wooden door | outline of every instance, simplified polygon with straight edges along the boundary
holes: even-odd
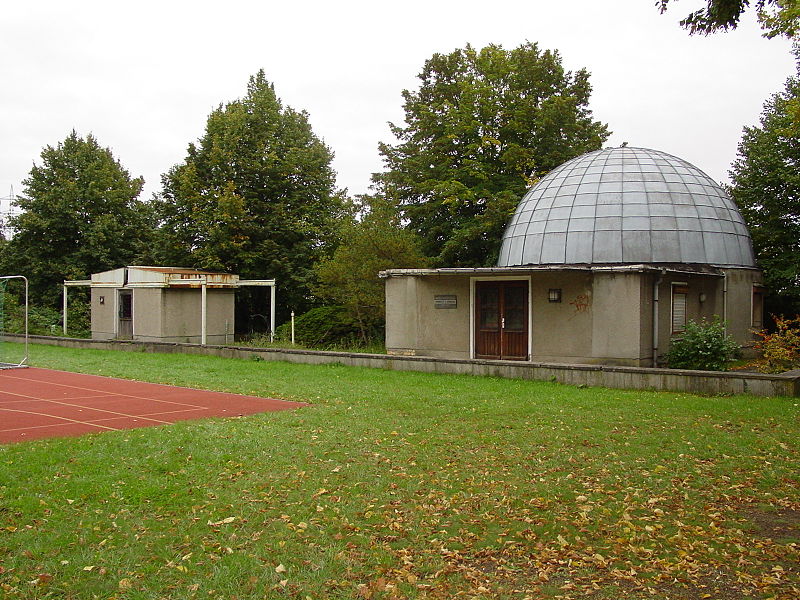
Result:
[[[475,358],[484,358],[514,360],[528,360],[528,281],[476,281],[475,324]]]
[[[130,290],[121,290],[119,293],[119,314],[118,339],[132,339],[133,335],[133,313],[132,294]]]

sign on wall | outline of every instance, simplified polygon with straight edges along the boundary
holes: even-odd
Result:
[[[436,309],[453,309],[457,308],[457,295],[434,295],[434,305]]]

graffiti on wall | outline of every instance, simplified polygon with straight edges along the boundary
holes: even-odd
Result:
[[[575,307],[575,313],[583,313],[588,311],[590,304],[589,296],[585,294],[579,294],[572,301],[568,302]]]

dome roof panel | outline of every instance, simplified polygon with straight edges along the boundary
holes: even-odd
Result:
[[[679,262],[725,266],[755,267],[750,238],[740,212],[724,190],[707,175],[689,163],[666,153],[642,148],[622,147],[600,150],[577,157],[556,168],[528,191],[521,201],[505,232],[498,267],[546,264],[651,263]]]

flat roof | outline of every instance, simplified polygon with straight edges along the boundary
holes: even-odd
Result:
[[[380,278],[425,276],[453,275],[529,274],[534,272],[571,271],[600,272],[666,272],[700,274],[720,277],[724,275],[723,270],[719,268],[706,265],[666,263],[664,264],[632,264],[628,265],[612,264],[605,265],[591,264],[553,265],[537,265],[502,267],[463,267],[443,268],[391,269],[382,271],[378,274]],[[744,268],[748,270],[756,270],[753,268]]]

